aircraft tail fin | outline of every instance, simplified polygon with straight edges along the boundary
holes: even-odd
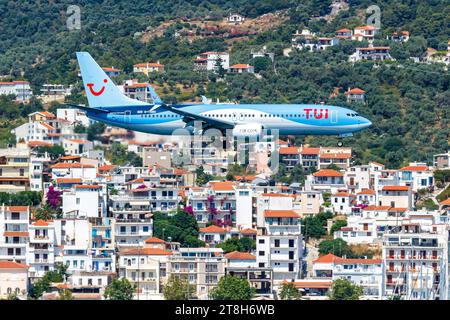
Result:
[[[132,99],[124,95],[120,90],[97,63],[88,52],[78,52],[76,53],[86,94],[90,107],[94,108],[114,106],[131,106],[146,105],[147,103],[138,100]]]

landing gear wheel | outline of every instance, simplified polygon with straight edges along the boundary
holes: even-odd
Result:
[[[338,140],[337,145],[338,147],[342,147],[343,145],[343,141],[342,140]]]

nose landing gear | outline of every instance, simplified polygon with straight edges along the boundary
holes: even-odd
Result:
[[[337,143],[338,148],[339,147],[342,147],[344,144],[342,140],[343,139],[339,139]]]

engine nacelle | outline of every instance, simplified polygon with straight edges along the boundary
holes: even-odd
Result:
[[[254,137],[261,136],[261,135],[263,128],[261,124],[252,123],[254,124],[237,125],[234,127],[232,132],[234,137]]]

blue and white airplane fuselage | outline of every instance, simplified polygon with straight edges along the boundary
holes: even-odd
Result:
[[[350,109],[336,106],[301,104],[195,104],[165,105],[156,95],[155,100],[162,103],[149,104],[126,97],[114,84],[88,53],[80,52],[77,55],[89,104],[89,107],[77,106],[84,110],[89,118],[114,126],[142,132],[163,135],[170,135],[177,129],[193,126],[195,121],[200,121],[206,128],[231,129],[235,135],[247,134],[251,135],[258,134],[263,130],[278,130],[280,135],[330,135],[347,136],[371,126],[371,122]]]

